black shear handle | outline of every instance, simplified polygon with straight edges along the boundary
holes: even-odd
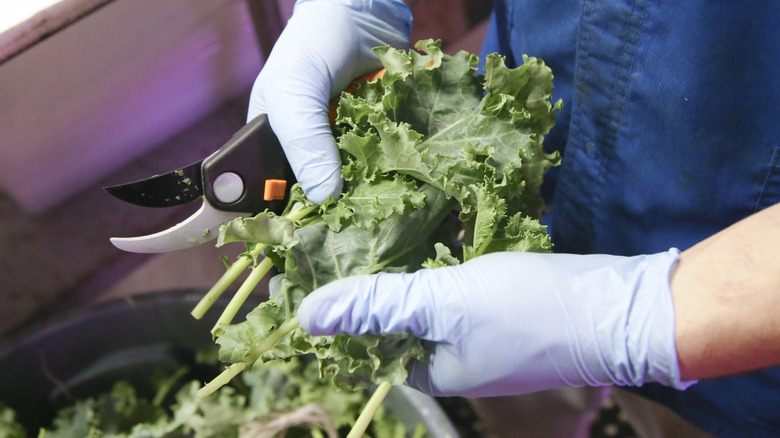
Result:
[[[287,203],[290,187],[295,183],[295,178],[281,146],[271,128],[266,114],[261,114],[239,130],[216,152],[204,160],[202,167],[203,192],[210,204],[220,210],[255,214],[268,209],[277,213],[281,212]],[[214,185],[218,178],[231,173],[237,175],[243,181],[243,192],[234,202],[222,202],[215,194]],[[286,180],[284,199],[264,200],[265,187],[268,180]]]

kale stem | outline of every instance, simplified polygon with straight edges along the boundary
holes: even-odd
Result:
[[[192,316],[196,319],[200,319],[204,316],[206,312],[222,294],[238,277],[243,271],[249,267],[252,262],[252,258],[246,257],[241,257],[235,261],[215,284],[199,302],[191,312]]]
[[[213,328],[212,335],[222,326],[230,324],[251,292],[273,266],[271,259],[266,257],[255,267],[252,270],[248,277],[244,282],[228,304]]]
[[[156,393],[152,403],[153,406],[157,407],[161,406],[165,398],[177,382],[178,381],[189,372],[189,368],[185,366],[180,368],[174,373],[163,381]]]
[[[273,332],[254,346],[251,350],[250,356],[252,361],[253,362],[258,359],[261,355],[274,348],[276,344],[293,331],[300,328],[299,318],[296,316],[281,324],[278,329]]]
[[[295,212],[291,212],[285,216],[289,219],[293,221],[299,221],[307,216],[311,213],[318,209],[320,207],[317,205],[310,205],[312,206],[305,207]]]
[[[197,395],[200,398],[204,398],[210,396],[220,388],[228,383],[245,369],[252,362],[239,362],[231,365],[211,381],[198,390]]]
[[[299,318],[296,316],[280,325],[278,329],[270,334],[264,339],[255,345],[250,352],[246,361],[232,364],[215,378],[198,391],[198,397],[204,398],[212,394],[221,387],[225,385],[246,368],[250,366],[264,354],[274,348],[276,344],[293,331],[300,327]]]
[[[358,438],[363,436],[374,416],[392,387],[391,382],[384,382],[380,383],[361,412],[346,438]]]
[[[227,289],[239,276],[268,246],[264,244],[257,244],[250,253],[250,257],[241,257],[233,263],[230,267],[200,301],[191,312],[192,316],[196,319],[201,319],[206,312]],[[304,218],[317,209],[319,207],[315,205],[297,210],[289,213],[285,216],[291,220],[298,221]]]

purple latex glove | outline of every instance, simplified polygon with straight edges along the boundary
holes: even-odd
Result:
[[[518,253],[499,253],[482,256],[458,266],[419,271],[413,274],[384,274],[351,277],[323,286],[304,299],[298,313],[303,330],[315,335],[409,332],[429,342],[427,360],[410,362],[408,384],[432,395],[456,395],[472,397],[520,394],[567,386],[638,385],[655,381],[680,389],[694,383],[681,381],[674,339],[674,310],[668,277],[680,253],[674,249],[667,252],[637,257]]]
[[[351,81],[382,66],[372,51],[373,47],[388,45],[401,49],[408,49],[412,18],[410,8],[398,0],[298,0],[295,5],[294,11],[255,83],[251,95],[248,113],[248,121],[263,113],[267,113],[272,128],[279,139],[299,183],[309,199],[319,204],[330,196],[338,198],[342,185],[339,156],[328,119],[329,100],[343,91]]]

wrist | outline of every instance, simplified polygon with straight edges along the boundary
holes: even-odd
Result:
[[[633,294],[634,298],[626,322],[627,345],[635,347],[625,349],[628,353],[624,358],[623,368],[631,371],[623,374],[628,384],[637,386],[643,383],[656,382],[679,389],[685,389],[696,381],[686,381],[681,378],[675,339],[675,314],[674,303],[670,285],[670,280],[679,261],[680,252],[674,248],[666,252],[642,257],[646,260],[637,280],[637,288]]]
[[[640,386],[645,383],[656,382],[683,390],[695,382],[682,380],[676,353],[674,307],[669,281],[672,272],[679,258],[679,250],[672,249],[662,253],[631,257],[616,257],[610,262],[610,256],[585,256],[596,258],[596,268],[586,270],[573,281],[582,285],[573,289],[562,304],[571,324],[566,341],[570,347],[567,354],[570,367],[564,367],[563,379],[573,386],[601,386],[605,385]],[[597,261],[599,257],[607,257],[606,263]]]

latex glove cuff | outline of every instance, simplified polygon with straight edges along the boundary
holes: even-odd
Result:
[[[560,374],[565,380],[569,374],[577,376],[570,382],[595,386],[612,383],[625,386],[637,386],[649,382],[656,382],[679,389],[684,389],[696,382],[681,380],[675,345],[674,305],[669,284],[669,279],[679,259],[679,251],[673,248],[663,253],[627,258],[617,263],[586,274],[603,276],[605,288],[590,287],[586,293],[594,295],[589,299],[564,303],[574,318],[587,318],[591,321],[583,321],[567,327],[568,337],[584,351],[588,348],[586,344],[591,339],[600,354],[589,357],[583,353],[581,362],[574,357],[574,368]],[[581,313],[573,308],[582,306],[589,310]],[[628,294],[614,294],[615,290],[626,290]]]

